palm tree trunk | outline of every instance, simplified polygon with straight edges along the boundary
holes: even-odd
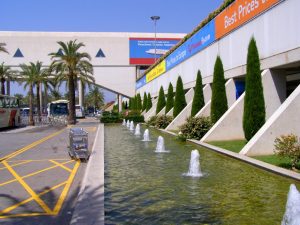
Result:
[[[33,113],[33,88],[32,84],[30,84],[29,89],[29,109],[30,107],[29,114],[29,124],[30,126],[34,126]]]
[[[10,80],[7,79],[6,82],[6,94],[9,95],[10,95]]]
[[[5,79],[3,78],[1,78],[1,94],[4,95],[5,95]]]
[[[47,109],[48,99],[48,87],[46,83],[44,85],[44,104]]]
[[[36,84],[36,88],[37,96],[36,94],[37,105],[37,109],[38,121],[41,122],[41,112],[40,97],[40,84],[38,83]]]
[[[72,73],[71,73],[69,77],[68,83],[69,91],[69,111],[68,124],[76,124],[75,111],[75,90],[74,77]]]

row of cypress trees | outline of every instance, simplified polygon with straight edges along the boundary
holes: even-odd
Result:
[[[133,97],[129,99],[129,106],[128,108],[133,111],[138,111],[140,112],[145,110],[148,111],[152,106],[152,102],[150,93],[148,93],[148,96],[145,92],[144,95],[143,100],[142,102],[141,95],[139,93]]]
[[[174,118],[184,109],[187,104],[185,99],[185,95],[183,87],[183,83],[181,77],[179,76],[177,81],[176,88],[175,96],[174,97],[173,87],[171,83],[169,84],[167,96],[167,101],[165,98],[163,87],[161,86],[159,93],[158,101],[156,110],[156,114],[157,114],[165,107],[166,107],[165,112],[166,115],[173,107],[173,116]]]
[[[246,81],[245,96],[243,118],[243,129],[246,140],[250,140],[263,125],[265,122],[265,106],[260,66],[259,55],[255,39],[252,37],[248,46],[247,63]],[[213,123],[217,122],[220,118],[228,109],[228,102],[227,102],[224,73],[223,65],[220,57],[218,55],[215,63],[212,87],[211,112],[211,120]],[[202,80],[200,71],[198,71],[196,84],[191,116],[194,116],[204,105],[202,86]]]
[[[244,105],[243,124],[244,133],[247,140],[250,140],[265,122],[265,107],[261,77],[259,54],[257,48],[255,39],[252,37],[250,41],[248,49],[247,62],[246,85],[245,101]],[[224,70],[221,58],[217,56],[214,68],[214,71],[212,87],[211,112],[211,120],[213,123],[217,122],[220,118],[228,109],[228,105],[225,85],[226,81],[224,75]],[[173,108],[173,117],[175,118],[187,105],[181,77],[179,75],[176,86],[175,99],[174,98],[173,86],[170,82],[167,95],[167,101],[165,98],[163,87],[160,88],[156,111],[156,115],[166,106],[165,115]],[[192,104],[191,117],[195,116],[201,109],[204,105],[203,87],[201,73],[198,69],[194,96]],[[144,97],[143,111],[146,109],[145,102],[148,99],[145,92]],[[147,111],[153,106],[151,106]]]

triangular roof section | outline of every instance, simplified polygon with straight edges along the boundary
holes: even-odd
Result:
[[[18,48],[13,56],[14,57],[24,57],[20,49]]]
[[[61,48],[59,48],[58,52],[57,50],[57,55],[62,56],[63,56],[63,52]]]
[[[100,48],[97,53],[96,56],[98,58],[104,58],[105,56],[101,48]]]

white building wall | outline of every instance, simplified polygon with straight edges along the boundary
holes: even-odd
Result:
[[[136,65],[129,65],[129,37],[153,37],[154,33],[112,33],[90,32],[12,32],[0,32],[0,43],[6,43],[6,48],[9,52],[9,54],[0,54],[0,62],[5,62],[6,65],[18,68],[21,63],[26,63],[39,61],[43,62],[43,66],[49,66],[51,63],[51,58],[48,54],[53,52],[57,52],[59,48],[58,41],[66,42],[72,40],[76,40],[85,44],[86,45],[79,50],[89,53],[91,57],[91,62],[94,68],[96,83],[103,87],[120,94],[131,97],[131,96],[135,95],[135,83]],[[158,33],[156,37],[178,38],[182,38],[184,34],[170,34]],[[18,48],[19,48],[24,57],[13,57],[13,56]],[[106,57],[95,57],[100,48]]]
[[[300,52],[300,15],[298,12],[300,5],[300,0],[285,0],[268,11],[244,25],[190,58],[165,73],[146,85],[137,90],[140,92],[150,92],[152,96],[156,96],[161,85],[166,89],[169,82],[176,83],[178,75],[181,75],[184,84],[184,88],[189,88],[193,86],[195,82],[197,70],[200,68],[204,84],[212,82],[212,76],[216,57],[218,54],[221,56],[225,72],[225,77],[228,78],[245,74],[245,68],[248,45],[251,37],[254,36],[256,40],[261,61],[262,69],[265,69],[293,62],[296,60],[299,61],[299,54],[292,54],[293,57],[287,57],[289,52]],[[285,56],[278,55],[286,52]]]

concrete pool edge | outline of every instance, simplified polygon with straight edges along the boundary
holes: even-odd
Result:
[[[92,150],[84,176],[78,196],[71,222],[70,224],[75,225],[79,225],[84,224],[88,225],[97,224],[101,225],[104,224],[104,124],[99,124],[95,138]]]
[[[230,157],[244,162],[254,166],[262,169],[285,177],[294,179],[298,181],[300,181],[300,174],[296,172],[279,167],[276,166],[250,157],[233,152],[222,148],[218,147],[199,141],[191,139],[188,139],[187,141],[198,145],[219,153]],[[171,135],[176,136],[177,136],[175,133],[161,129],[158,129],[158,130]]]

